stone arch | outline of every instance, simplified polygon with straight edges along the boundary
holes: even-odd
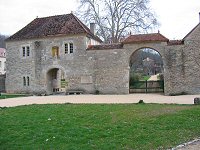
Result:
[[[62,82],[62,78],[65,82],[66,73],[65,75],[65,69],[63,67],[59,66],[51,66],[47,68],[45,72],[46,84],[46,90],[47,94],[51,94],[56,93],[65,92],[65,87],[63,87]]]
[[[151,43],[149,47],[148,44],[143,44],[145,45],[141,45],[137,47],[135,47],[131,50],[129,52],[128,57],[129,73],[129,86],[130,84],[130,75],[131,65],[130,67],[131,63],[131,59],[132,59],[131,57],[137,52],[144,49],[150,49],[158,53],[161,58],[163,66],[162,67],[162,72],[165,78],[165,68],[164,70],[165,66],[166,62],[165,64],[164,49],[164,47],[159,45],[157,46],[152,46]],[[130,89],[130,87],[128,88]],[[129,91],[130,94],[130,90]]]
[[[130,63],[131,56],[138,51],[144,49],[149,48],[147,49],[151,49],[157,52],[158,52],[162,59],[163,60],[164,56],[163,58],[164,55],[162,50],[158,50],[157,48],[150,47],[142,46],[138,48],[133,51],[132,52],[129,57],[129,61]],[[164,63],[165,62],[163,62],[163,63]]]

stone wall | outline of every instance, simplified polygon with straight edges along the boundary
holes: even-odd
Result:
[[[8,63],[7,74],[8,72],[6,83],[6,88],[8,93],[42,93],[46,91],[47,87],[47,73],[52,69],[57,68],[62,70],[65,74],[66,79],[69,83],[67,89],[84,89],[85,92],[88,93],[94,92],[93,82],[81,84],[81,76],[91,76],[93,81],[93,74],[94,70],[90,68],[94,68],[92,61],[87,57],[86,48],[86,35],[78,35],[80,36],[60,37],[53,37],[49,38],[32,40],[20,41],[7,42],[8,53],[7,54],[7,65]],[[22,50],[22,45],[30,45],[31,53],[31,57],[26,59],[22,57],[21,48]],[[74,53],[70,54],[64,54],[64,44],[69,42],[74,43]],[[60,53],[58,58],[52,57],[52,46],[58,46]],[[23,76],[30,76],[30,86],[23,86]]]
[[[97,90],[104,94],[128,94],[129,92],[129,68],[128,61],[126,58],[126,54],[124,49],[114,49],[112,50],[100,50],[88,51],[88,56],[92,58],[94,61],[94,82],[95,90]]]
[[[199,78],[200,70],[200,26],[197,26],[194,31],[184,38],[184,44],[170,45],[166,42],[152,42],[129,44],[124,44],[123,48],[119,49],[95,50],[86,50],[87,46],[87,39],[85,35],[56,37],[32,40],[7,42],[7,67],[8,65],[7,72],[6,86],[7,92],[14,93],[40,93],[47,92],[47,73],[52,69],[57,68],[62,70],[65,74],[65,78],[68,83],[66,90],[75,90],[77,89],[85,91],[85,93],[94,93],[98,91],[103,94],[129,94],[129,64],[131,55],[136,51],[142,48],[151,48],[159,52],[163,60],[164,66],[165,95],[172,95],[184,93],[193,94],[200,94],[200,82]],[[20,50],[22,45],[30,45],[31,49],[31,57],[27,59],[22,59]],[[64,54],[64,42],[74,42],[74,54]],[[60,54],[58,58],[53,58],[51,52],[52,46],[59,46]],[[23,86],[22,77],[25,76],[30,76],[30,86]]]
[[[5,83],[6,75],[0,75],[0,93],[3,92],[5,92]]]

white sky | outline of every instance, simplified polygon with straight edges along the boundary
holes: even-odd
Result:
[[[30,22],[37,17],[44,17],[54,15],[58,15],[70,13],[71,11],[75,11],[77,7],[76,0],[0,0],[0,34],[12,35],[13,34],[25,26]],[[170,39],[181,39],[194,27],[199,23],[200,0],[151,0],[151,4],[152,8],[156,13],[161,26],[155,30],[160,30],[160,33]]]

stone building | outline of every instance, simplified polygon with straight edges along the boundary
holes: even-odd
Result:
[[[131,56],[138,50],[144,48],[150,48],[156,50],[162,56],[164,67],[165,93],[166,95],[182,93],[195,94],[200,92],[200,82],[199,78],[200,70],[200,23],[187,35],[182,40],[176,41],[171,41],[159,33],[132,35],[126,38],[123,42],[115,44],[101,44],[101,40],[93,34],[94,32],[89,30],[77,17],[71,14],[55,16],[41,18],[37,18],[25,27],[6,40],[7,50],[7,68],[6,89],[8,93],[45,93],[49,94],[62,90],[81,90],[87,93],[94,93],[98,91],[103,94],[129,94],[129,80],[130,60]]]

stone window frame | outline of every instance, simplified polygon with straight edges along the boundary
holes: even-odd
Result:
[[[65,41],[63,45],[64,49],[64,53],[65,55],[72,54],[74,53],[75,49],[74,42],[70,40],[71,41]]]
[[[20,56],[25,59],[26,58],[30,58],[31,56],[31,48],[30,44],[25,44],[27,45],[22,45],[21,48]]]

